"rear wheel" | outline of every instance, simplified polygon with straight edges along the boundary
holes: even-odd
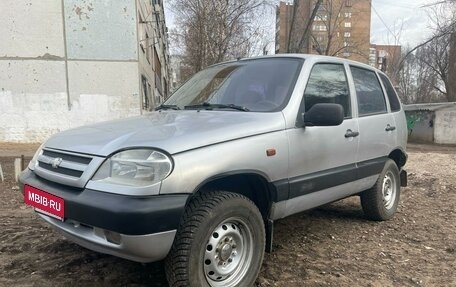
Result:
[[[361,202],[363,210],[367,217],[373,220],[382,221],[387,220],[393,217],[397,209],[400,196],[400,177],[399,170],[395,162],[389,159],[385,164],[382,172],[377,180],[376,184],[371,189],[364,191],[361,195]]]
[[[257,278],[262,262],[265,245],[265,237],[264,224],[260,212],[254,203],[242,195],[229,192],[214,191],[200,194],[191,200],[187,207],[170,253],[166,261],[166,269],[169,286],[252,286]]]

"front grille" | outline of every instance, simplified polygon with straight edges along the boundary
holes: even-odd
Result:
[[[78,177],[79,179],[83,173],[83,171],[80,171],[62,167],[60,167],[57,169],[53,168],[51,164],[43,163],[44,162],[39,162],[39,166],[46,170],[54,172],[58,172],[58,173],[74,177]]]
[[[44,149],[42,154],[38,158],[38,166],[50,172],[67,176],[75,177],[80,178],[92,160],[90,157],[61,152],[48,150]]]
[[[59,158],[59,157],[66,161],[79,163],[87,165],[91,162],[92,158],[79,156],[74,155],[70,154],[62,153],[57,152],[48,150],[43,150],[43,155],[54,158]]]
[[[49,181],[79,188],[83,188],[92,177],[105,158],[101,157],[58,150],[46,147],[38,157],[37,164],[34,169],[34,172],[40,177]]]

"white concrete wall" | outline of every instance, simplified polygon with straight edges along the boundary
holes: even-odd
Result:
[[[436,111],[434,133],[434,139],[436,143],[443,144],[456,144],[456,107],[451,107],[443,109]]]
[[[64,8],[60,0],[2,0],[0,14],[2,21],[0,28],[0,115],[0,141],[15,142],[42,142],[52,134],[62,130],[100,121],[136,115],[140,113],[135,0],[107,1],[95,1],[64,0]]]
[[[67,54],[69,59],[92,59],[117,60],[132,60],[137,61],[136,9],[135,0],[122,0],[110,1],[88,0],[64,0]]]
[[[71,127],[84,124],[116,118],[132,116],[139,114],[138,66],[136,62],[98,62],[77,61],[73,62],[69,62],[69,86],[71,102],[73,114],[74,117],[70,119],[72,123]]]
[[[68,111],[65,74],[65,65],[63,61],[27,60],[0,60],[0,141],[6,141],[17,142],[21,141],[32,142],[40,142],[53,133],[65,128],[61,123],[62,119],[57,116],[49,116],[49,114],[56,114]]]
[[[0,141],[15,142],[41,142],[54,133],[86,124],[139,114],[138,101],[138,87],[137,83],[138,71],[136,63],[116,62],[69,62],[69,87],[71,99],[71,109],[68,109],[65,74],[65,63],[61,61],[25,60],[18,60],[14,61],[0,61],[0,118]]]
[[[63,24],[61,1],[51,0],[42,0],[38,1],[28,0],[1,0],[0,17],[1,21],[0,28],[0,57],[42,57],[51,56],[64,57]]]

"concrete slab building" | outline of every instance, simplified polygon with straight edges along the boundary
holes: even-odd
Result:
[[[164,100],[168,94],[168,47],[163,5],[159,0],[146,1],[142,0],[97,1],[92,0],[5,0],[1,2],[0,49],[0,142],[41,142],[54,133],[63,130],[95,122],[136,115],[149,111]]]

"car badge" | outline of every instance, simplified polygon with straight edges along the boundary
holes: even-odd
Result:
[[[52,160],[51,160],[50,164],[51,164],[54,169],[55,167],[55,169],[59,167],[63,160],[63,159],[59,157],[60,158],[55,158]]]

